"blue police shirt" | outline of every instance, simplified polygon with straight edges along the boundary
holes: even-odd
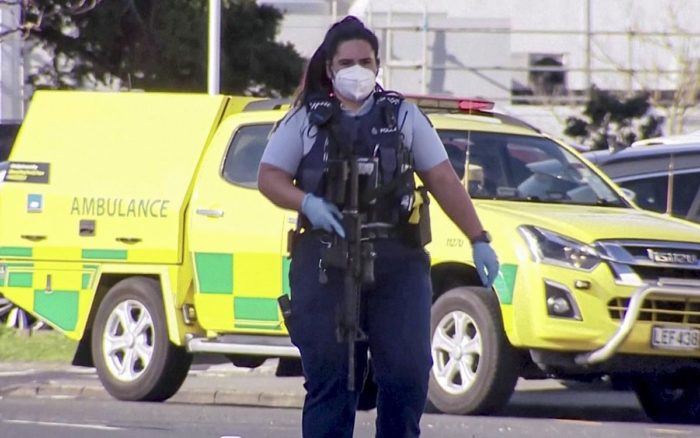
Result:
[[[292,109],[278,125],[275,131],[271,135],[260,162],[268,164],[283,170],[291,175],[295,175],[298,167],[303,157],[308,154],[314,144],[317,131],[315,127],[309,123],[306,107]],[[413,153],[415,170],[420,171],[426,171],[449,158],[439,137],[423,113],[412,103],[403,101],[399,109],[398,122],[405,144]],[[375,100],[369,97],[357,111],[353,112],[343,108],[344,113],[351,116],[361,116],[369,112]]]

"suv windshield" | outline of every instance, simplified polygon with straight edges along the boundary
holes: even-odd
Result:
[[[619,196],[600,178],[575,156],[551,140],[539,137],[498,133],[443,130],[439,134],[452,164],[460,178],[464,177],[468,167],[468,186],[470,195],[474,198],[591,205],[606,205],[622,207],[628,206],[627,202]]]

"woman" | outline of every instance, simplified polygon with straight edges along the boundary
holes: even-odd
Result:
[[[469,197],[452,168],[440,139],[427,118],[412,104],[405,102],[399,94],[382,90],[375,82],[379,66],[377,37],[355,17],[347,17],[332,26],[310,60],[292,109],[272,133],[261,162],[258,181],[260,191],[278,206],[299,211],[302,232],[294,243],[290,270],[291,316],[286,322],[292,340],[300,351],[307,389],[302,424],[304,437],[351,437],[362,378],[356,379],[356,391],[348,391],[348,347],[336,338],[338,308],[342,305],[344,270],[325,265],[323,251],[346,236],[342,209],[346,209],[348,201],[342,160],[359,159],[372,170],[362,174],[363,182],[373,194],[359,208],[368,225],[362,240],[373,242],[374,278],[362,288],[361,322],[368,341],[356,343],[355,375],[362,376],[366,370],[368,349],[371,354],[375,381],[377,385],[377,437],[410,437],[420,435],[419,423],[425,405],[431,361],[430,344],[430,309],[431,303],[430,262],[422,246],[426,236],[408,236],[419,228],[406,225],[414,201],[413,170],[451,219],[472,242],[475,263],[484,284],[489,288],[500,267]]]

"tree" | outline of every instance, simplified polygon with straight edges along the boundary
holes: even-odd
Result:
[[[206,91],[208,0],[36,0],[21,0],[25,11],[25,21],[30,15],[42,18],[20,26],[32,42],[50,54],[49,61],[30,73],[30,80],[36,87],[53,88],[90,88],[100,86],[142,89],[152,91]],[[254,0],[222,0],[222,92],[236,94],[242,93],[271,96],[283,96],[291,94],[297,85],[302,72],[303,60],[291,44],[280,44],[273,41],[283,15],[271,6],[258,6]]]
[[[34,32],[42,26],[44,19],[57,15],[70,16],[84,13],[92,9],[103,0],[0,0],[0,7],[5,8],[18,8],[22,16],[21,22],[15,27],[6,28],[0,29],[0,40],[17,33],[21,33],[25,37]]]
[[[606,69],[600,72],[608,75],[607,68],[613,69],[609,72],[609,87],[621,88],[615,79],[623,78],[628,92],[634,89],[648,90],[651,104],[665,119],[663,131],[668,135],[683,133],[693,122],[700,97],[700,34],[696,30],[696,18],[700,10],[699,3],[671,0],[659,0],[653,3],[653,16],[645,7],[635,8],[628,7],[625,32],[592,32],[589,42],[594,49],[591,54],[596,63]],[[621,56],[616,50],[624,47],[627,55]],[[604,9],[608,6],[602,2],[600,6]]]
[[[645,92],[638,93],[628,98],[619,98],[611,92],[599,89],[593,85],[590,91],[590,100],[586,103],[583,113],[586,119],[572,116],[566,119],[565,135],[572,137],[582,144],[594,150],[599,149],[618,149],[628,146],[634,141],[662,135],[661,128],[664,118],[655,114],[651,109],[649,93]]]
[[[226,14],[222,18],[222,32],[223,48],[222,63],[223,67],[221,84],[224,89],[235,91],[245,89],[256,94],[286,96],[291,95],[299,83],[305,62],[291,44],[281,44],[273,42],[282,16],[277,9],[267,6],[257,6],[255,1],[237,1],[230,4]]]
[[[651,96],[657,103],[666,100],[667,127],[669,134],[680,134],[684,132],[687,116],[691,109],[696,108],[700,97],[700,64],[697,57],[700,50],[700,43],[697,32],[693,34],[694,24],[684,26],[681,22],[684,15],[683,4],[670,4],[668,13],[670,24],[667,34],[647,38],[649,45],[654,46],[668,54],[671,61],[670,64],[675,66],[675,71],[669,74],[667,66],[655,65],[656,75],[660,78],[672,78],[671,93],[664,93],[656,92]],[[664,94],[670,94],[670,98]]]

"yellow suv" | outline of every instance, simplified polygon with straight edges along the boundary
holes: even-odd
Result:
[[[102,383],[113,396],[127,400],[165,400],[176,392],[187,374],[193,353],[224,353],[237,365],[256,366],[270,356],[282,358],[281,364],[298,357],[298,351],[290,342],[275,298],[288,291],[287,231],[295,226],[296,213],[275,208],[256,189],[256,171],[270,129],[287,111],[276,102],[237,97],[147,93],[37,92],[12,151],[0,193],[0,294],[80,343],[74,363],[96,367]],[[424,109],[438,131],[454,167],[468,188],[502,263],[493,291],[482,287],[474,269],[469,242],[432,202],[432,241],[429,245],[433,279],[432,336],[433,365],[428,396],[433,409],[455,414],[492,413],[506,404],[519,377],[576,379],[608,374],[629,377],[646,412],[659,421],[698,421],[700,391],[695,390],[700,369],[700,226],[639,209],[628,201],[614,184],[572,149],[515,118],[492,111],[489,102],[425,97],[408,97]]]

